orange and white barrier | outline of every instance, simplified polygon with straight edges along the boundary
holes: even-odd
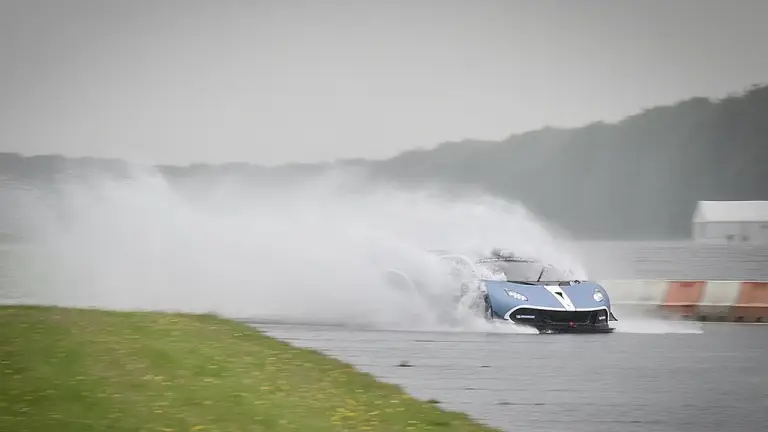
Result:
[[[654,307],[669,313],[705,321],[756,322],[768,322],[768,282],[712,281],[658,281],[652,280],[628,281],[615,280],[611,281],[598,281],[609,293],[612,303],[618,305],[630,305]]]

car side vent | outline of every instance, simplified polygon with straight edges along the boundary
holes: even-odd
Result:
[[[562,298],[564,298],[563,293],[561,292],[556,292],[556,294],[560,296]]]

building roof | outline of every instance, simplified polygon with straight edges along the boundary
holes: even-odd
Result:
[[[768,222],[768,201],[699,201],[693,217],[693,222]]]

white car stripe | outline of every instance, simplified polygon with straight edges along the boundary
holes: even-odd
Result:
[[[576,309],[570,299],[564,291],[558,286],[545,286],[543,287],[552,294],[563,306],[567,311],[575,311]]]

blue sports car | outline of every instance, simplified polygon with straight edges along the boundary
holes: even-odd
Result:
[[[437,251],[440,260],[452,262],[451,277],[459,286],[458,292],[446,299],[445,293],[431,293],[423,283],[413,281],[401,271],[392,273],[404,282],[408,290],[416,293],[434,307],[440,308],[439,304],[447,300],[484,317],[488,321],[507,321],[532,327],[543,333],[581,332],[592,333],[613,332],[609,322],[617,320],[613,313],[609,296],[605,289],[596,282],[573,280],[550,266],[535,260],[512,256],[496,251],[489,257],[473,261],[463,255],[454,255],[441,251]]]
[[[500,319],[534,327],[541,332],[613,332],[608,321],[618,321],[612,312],[609,295],[603,287],[595,282],[572,280],[561,276],[553,267],[528,259],[504,256],[497,256],[490,258],[478,260],[477,265],[490,267],[498,274],[503,274],[504,278],[481,279],[478,295],[482,300],[486,320]]]

